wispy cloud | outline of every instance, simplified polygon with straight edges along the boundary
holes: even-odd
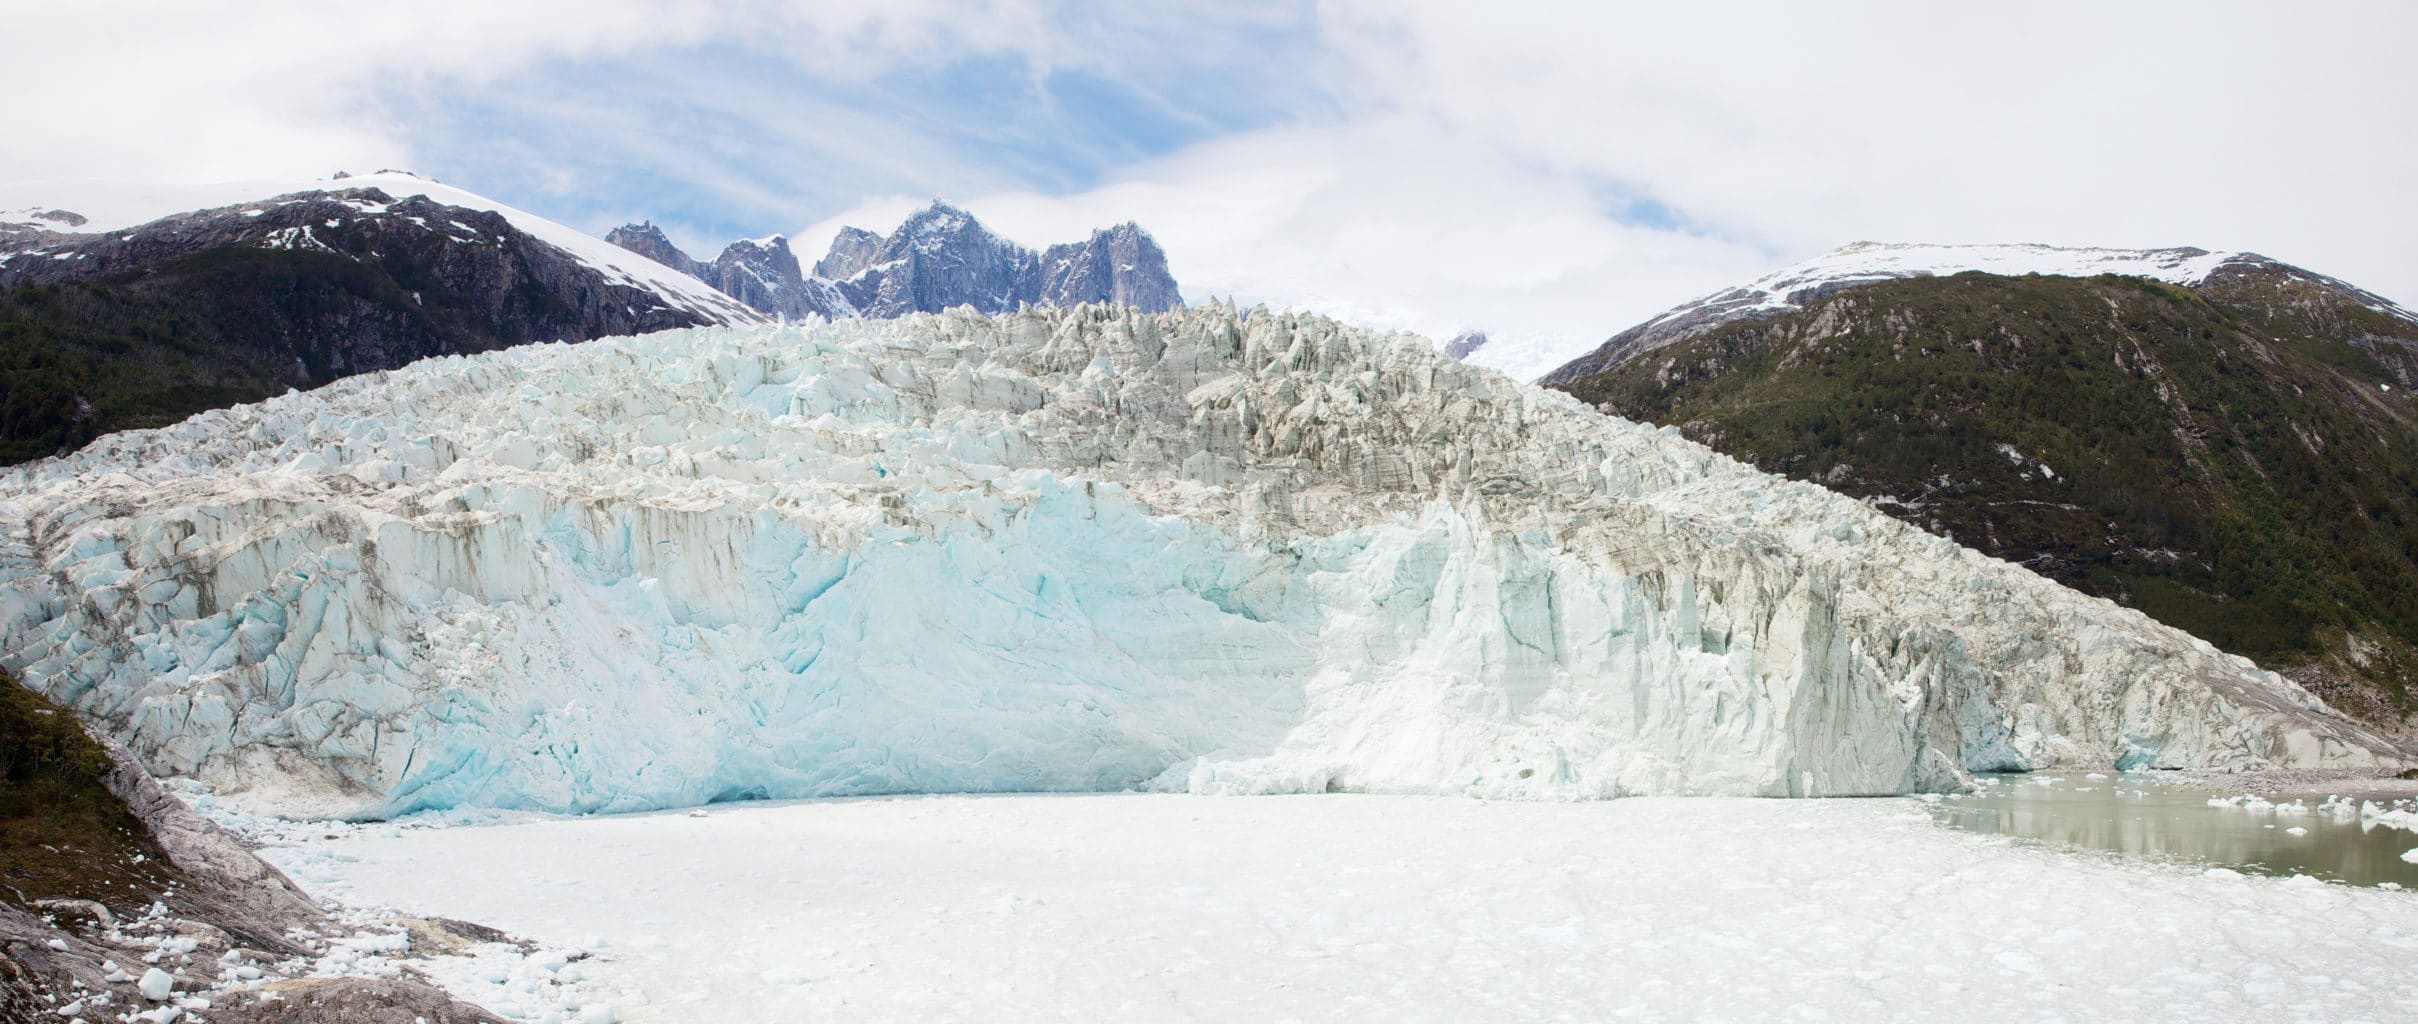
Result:
[[[2418,32],[2418,8],[2395,3],[1961,6],[1922,3],[1657,5],[1357,2],[1100,4],[1031,0],[433,2],[402,18],[389,3],[21,6],[10,11],[12,35],[46,42],[10,50],[9,82],[20,96],[0,176],[217,179],[408,165],[592,230],[651,216],[692,247],[807,224],[804,249],[844,220],[880,229],[929,196],[946,195],[1028,242],[1060,240],[1107,221],[1138,219],[1162,237],[1192,298],[1230,294],[1432,332],[1486,327],[1500,339],[1491,356],[1522,372],[1681,299],[1859,238],[2257,248],[2418,303],[2418,142],[2401,129],[2418,114],[2418,67],[2401,52]]]

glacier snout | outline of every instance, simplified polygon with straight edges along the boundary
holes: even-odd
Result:
[[[1954,786],[1967,768],[2066,765],[2353,767],[2403,762],[2408,754],[2277,678],[2140,616],[1908,528],[1836,494],[1762,475],[1683,440],[1458,363],[1416,338],[1350,331],[1318,318],[1205,308],[1153,316],[1090,306],[986,317],[960,312],[881,322],[688,331],[438,360],[98,442],[82,453],[0,474],[0,661],[113,731],[158,772],[195,775],[275,810],[360,815],[465,805],[620,811],[745,797],[1164,786],[1238,792],[1335,788],[1531,796],[1883,794]]]

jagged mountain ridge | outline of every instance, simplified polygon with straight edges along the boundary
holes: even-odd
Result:
[[[2406,725],[2418,708],[2418,407],[2418,316],[2346,282],[2251,253],[2178,249],[2145,251],[1860,245],[1670,311],[1546,378],[1603,410],[1673,426],[1740,459],[1865,498],[1891,514],[2150,614],[2287,673],[2373,722]]]
[[[984,312],[1004,312],[1025,304],[1060,306],[1109,301],[1159,313],[1183,305],[1162,249],[1149,234],[1131,222],[1095,231],[1086,241],[1056,244],[1038,253],[999,237],[963,210],[936,201],[886,236],[856,227],[841,228],[827,253],[806,275],[784,236],[734,241],[712,263],[691,258],[651,223],[626,224],[607,234],[607,240],[703,280],[760,312],[793,317],[891,317],[968,305]]]
[[[85,186],[81,212],[45,207],[0,218],[0,463],[54,454],[111,431],[170,423],[199,411],[402,365],[426,356],[706,324],[761,322],[764,316],[695,279],[556,223],[414,175],[390,172],[310,182],[247,184],[151,194]],[[178,212],[179,203],[215,203]]]
[[[686,331],[448,358],[110,438],[65,458],[0,472],[0,663],[125,741],[157,773],[201,775],[223,798],[291,813],[387,814],[462,805],[625,811],[736,798],[944,791],[1165,788],[1210,792],[1395,791],[1541,797],[1683,794],[1836,795],[1953,788],[1966,770],[2060,766],[2377,767],[2407,763],[2409,751],[2337,715],[2292,683],[2146,618],[1915,529],[1822,488],[1768,476],[1684,439],[1455,361],[1421,338],[1356,331],[1316,317],[1205,307],[1152,316],[1124,306]]]

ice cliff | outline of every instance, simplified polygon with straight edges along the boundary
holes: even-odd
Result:
[[[444,358],[124,435],[0,476],[0,663],[113,732],[159,773],[196,775],[232,798],[288,812],[362,815],[461,805],[627,810],[760,796],[1167,786],[1205,791],[1354,789],[1526,796],[1878,794],[1952,786],[1963,770],[2052,766],[2374,766],[2408,757],[2284,680],[2138,615],[1902,525],[1843,496],[1762,474],[1681,438],[1457,362],[1420,338],[1349,330],[1324,319],[1207,307],[1156,315],[1089,306],[782,327],[701,329]]]

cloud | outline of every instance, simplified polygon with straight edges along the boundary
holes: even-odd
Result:
[[[1396,116],[1268,130],[1207,143],[1133,169],[1113,184],[1071,196],[1008,191],[964,198],[964,204],[997,231],[1032,245],[1083,237],[1092,227],[1137,219],[1162,242],[1189,301],[1219,298],[1316,310],[1369,325],[1447,337],[1462,329],[1485,329],[1498,340],[1487,361],[1530,376],[1551,367],[1553,357],[1600,342],[1606,324],[1644,317],[1679,299],[1761,272],[1770,256],[1754,246],[1629,224],[1596,213],[1596,197],[1584,182],[1458,146],[1422,117]],[[907,205],[894,198],[810,227],[799,235],[812,250],[844,222],[885,229]]]
[[[2409,137],[2418,71],[2400,52],[2418,33],[2418,7],[2396,4],[1657,5],[1403,3],[1097,5],[1030,0],[780,3],[553,2],[393,4],[16,5],[9,77],[19,107],[0,180],[65,176],[209,180],[408,165],[592,230],[650,216],[694,248],[797,225],[808,257],[843,220],[882,230],[937,193],[1036,246],[1133,218],[1161,237],[1190,298],[1231,295],[1439,334],[1482,327],[1498,338],[1486,358],[1526,374],[1676,302],[1856,239],[2252,248],[2418,303],[2418,141]]]
[[[960,197],[1008,234],[1034,242],[1074,236],[1089,224],[1137,218],[1162,238],[1191,297],[1232,294],[1438,334],[1480,326],[1499,339],[1483,359],[1528,375],[1670,305],[1850,241],[1868,239],[2256,249],[2418,303],[2418,198],[2418,144],[2398,128],[2418,113],[2418,72],[2397,51],[2418,33],[2418,8],[2396,5],[2285,8],[2251,5],[1663,5],[1650,10],[1604,4],[1497,6],[1388,3],[1332,3],[1321,7],[1322,62],[1302,72],[1321,83],[1333,105],[1317,115],[1216,139],[1126,169],[1098,187],[1066,195],[1027,189]]]

